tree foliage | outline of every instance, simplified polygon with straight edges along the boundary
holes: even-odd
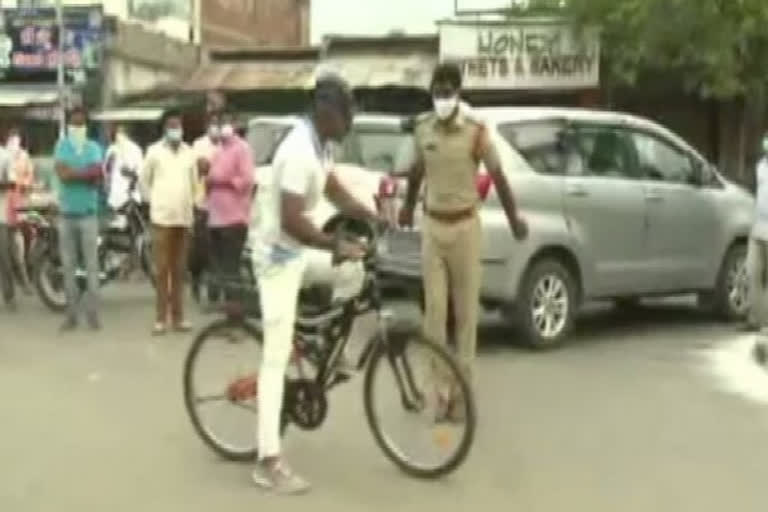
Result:
[[[663,76],[673,73],[681,78],[686,88],[704,96],[724,99],[747,96],[764,92],[768,83],[768,0],[569,0],[564,10],[576,19],[578,25],[596,25],[602,28],[602,49],[608,77],[618,83],[633,84],[640,73]]]

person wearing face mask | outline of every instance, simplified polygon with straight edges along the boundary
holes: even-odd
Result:
[[[240,274],[240,261],[247,236],[254,182],[254,164],[250,147],[235,131],[235,121],[231,115],[222,116],[220,135],[221,139],[220,146],[211,159],[210,168],[206,178],[207,202],[210,251],[210,260],[215,273],[221,282],[236,282]],[[231,302],[238,300],[231,288],[224,286],[225,301]],[[210,298],[214,303],[218,300],[219,290],[213,286],[209,290]]]
[[[12,254],[15,268],[18,269],[22,287],[24,291],[28,295],[32,293],[31,284],[26,265],[26,237],[19,223],[18,208],[24,206],[30,194],[35,183],[35,172],[33,163],[26,150],[22,146],[21,132],[16,128],[12,128],[9,132],[6,142],[6,147],[9,157],[10,174],[15,177],[16,187],[9,193],[8,216],[8,223],[12,230]]]
[[[493,181],[515,240],[523,240],[527,235],[527,224],[520,216],[510,187],[502,171],[499,157],[485,124],[474,116],[467,106],[462,107],[460,96],[462,81],[460,68],[454,63],[442,63],[434,70],[431,85],[435,112],[420,116],[416,121],[412,152],[412,161],[407,163],[408,186],[405,203],[400,212],[400,226],[412,226],[414,212],[423,182],[425,188],[424,219],[422,229],[422,262],[425,297],[424,333],[427,337],[442,345],[447,343],[447,311],[449,300],[453,307],[457,356],[468,381],[472,382],[472,367],[475,356],[481,275],[482,232],[478,211],[482,203],[476,183],[479,166],[482,162]],[[438,420],[463,421],[459,411],[465,411],[452,391],[453,385],[438,375],[440,385],[436,391],[439,405]]]
[[[101,328],[98,313],[99,281],[98,246],[100,193],[103,181],[103,153],[99,144],[88,138],[85,109],[78,107],[68,112],[67,135],[57,143],[54,156],[56,171],[60,182],[59,193],[59,241],[64,281],[68,305],[67,317],[61,331],[74,330],[78,324],[78,308],[82,303],[90,326],[94,330]],[[81,256],[87,276],[87,290],[83,300],[77,301],[79,296],[75,273]]]
[[[150,201],[150,216],[153,227],[152,239],[155,264],[157,271],[157,296],[155,321],[152,331],[154,335],[166,334],[169,318],[174,331],[185,332],[191,328],[185,319],[183,305],[183,278],[186,265],[188,243],[193,222],[195,195],[197,184],[197,158],[192,148],[183,141],[182,117],[180,111],[170,110],[162,118],[163,138],[148,149],[140,180],[143,195]]]
[[[750,303],[749,323],[758,331],[758,347],[762,353],[763,363],[768,355],[768,319],[766,310],[768,298],[768,132],[763,137],[761,145],[761,156],[758,162],[756,172],[756,183],[757,187],[755,216],[748,248],[747,263],[749,279]]]
[[[207,131],[194,142],[193,149],[197,159],[198,175],[195,204],[195,216],[189,256],[189,269],[191,277],[191,289],[193,298],[200,303],[200,292],[203,274],[209,265],[210,243],[209,239],[207,202],[206,177],[209,171],[212,158],[221,146],[221,121],[218,113],[214,113],[209,116]],[[214,302],[215,296],[215,290],[208,288],[208,302]]]

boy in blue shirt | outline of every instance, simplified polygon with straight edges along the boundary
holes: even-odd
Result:
[[[73,331],[78,325],[78,290],[75,272],[81,255],[87,276],[87,291],[83,299],[83,305],[89,326],[96,331],[101,327],[98,313],[99,276],[98,253],[99,219],[99,199],[103,175],[102,166],[103,156],[100,144],[87,138],[86,114],[84,108],[74,108],[69,112],[68,119],[67,135],[58,141],[54,155],[56,172],[60,182],[59,191],[60,218],[59,223],[59,241],[64,282],[68,305],[68,314],[61,331]]]

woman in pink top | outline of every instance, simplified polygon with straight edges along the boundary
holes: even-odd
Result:
[[[237,134],[234,119],[230,114],[222,116],[220,147],[211,160],[210,169],[206,179],[209,238],[211,249],[210,260],[217,279],[224,283],[236,284],[240,274],[240,261],[247,236],[254,185],[254,167],[252,153],[246,141]],[[234,291],[235,287],[224,286],[226,302],[238,302],[239,298]],[[208,294],[215,303],[220,297],[220,290],[212,286]]]

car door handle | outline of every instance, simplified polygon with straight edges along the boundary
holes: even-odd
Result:
[[[573,197],[585,197],[589,195],[588,191],[584,186],[580,185],[568,185],[566,188],[566,195]]]

